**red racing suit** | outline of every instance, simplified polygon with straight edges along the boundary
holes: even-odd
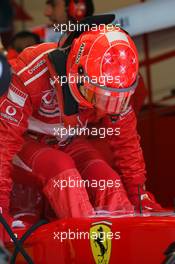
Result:
[[[53,77],[50,73],[48,67],[48,62],[47,58],[49,53],[56,48],[56,43],[45,43],[36,46],[27,48],[12,62],[13,74],[12,80],[7,94],[0,98],[0,206],[6,211],[9,207],[9,195],[12,188],[12,181],[10,174],[13,157],[22,149],[24,141],[24,133],[28,130],[47,135],[53,136],[53,127],[65,127],[62,118],[63,114],[58,103],[55,89],[53,85]],[[98,123],[103,127],[120,127],[120,136],[113,135],[108,137],[109,144],[112,149],[115,163],[114,163],[116,171],[118,172],[128,192],[131,193],[135,191],[138,184],[145,184],[145,165],[139,141],[139,137],[136,130],[136,120],[134,112],[130,107],[126,113],[121,115],[115,122],[110,116],[98,116],[97,110],[79,109],[78,119],[84,124],[88,119],[88,123]],[[63,140],[68,140],[66,136]]]

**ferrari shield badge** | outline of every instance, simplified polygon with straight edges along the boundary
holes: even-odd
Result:
[[[96,264],[108,264],[110,260],[111,254],[112,241],[111,240],[109,236],[109,235],[111,232],[111,227],[112,223],[106,221],[102,221],[100,222],[92,223],[92,225],[90,229],[90,243],[93,256]]]

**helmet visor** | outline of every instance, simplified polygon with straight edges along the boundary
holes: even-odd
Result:
[[[130,87],[126,88],[116,88],[108,87],[96,84],[96,85],[90,81],[85,81],[85,83],[84,84],[79,86],[79,89],[84,98],[90,103],[97,108],[109,114],[120,114],[120,113],[125,111],[127,108],[129,104],[132,93],[133,95],[138,84],[138,78],[135,83]]]

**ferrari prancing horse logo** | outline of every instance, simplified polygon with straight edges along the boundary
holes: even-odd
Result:
[[[94,259],[96,264],[109,264],[110,259],[111,255],[111,246],[112,244],[111,239],[108,238],[107,234],[111,232],[111,227],[109,226],[113,224],[110,223],[105,221],[101,221],[103,222],[93,223],[91,228],[90,229],[90,243]]]

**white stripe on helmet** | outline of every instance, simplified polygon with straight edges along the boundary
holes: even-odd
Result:
[[[124,41],[128,43],[129,45],[129,41],[125,33],[120,32],[116,31],[113,31],[105,33],[105,35],[107,38],[110,44],[111,43],[115,41]]]

